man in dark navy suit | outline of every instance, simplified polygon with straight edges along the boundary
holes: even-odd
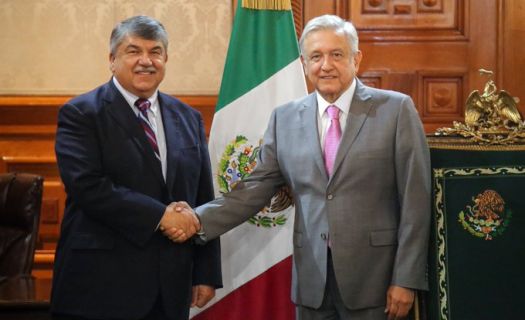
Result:
[[[52,314],[59,319],[188,319],[190,306],[202,307],[214,296],[216,288],[221,287],[220,248],[218,240],[201,247],[190,242],[174,243],[164,236],[160,230],[172,228],[195,231],[195,226],[174,214],[174,202],[184,200],[194,207],[214,199],[209,159],[202,117],[198,112],[174,98],[157,90],[164,77],[167,58],[168,36],[162,24],[147,16],[136,16],[120,22],[112,32],[110,42],[110,66],[113,76],[109,82],[68,102],[60,109],[56,139],[56,155],[61,177],[67,193],[66,208],[56,253],[51,304]]]

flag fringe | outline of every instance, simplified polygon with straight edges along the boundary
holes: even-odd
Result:
[[[291,10],[291,0],[243,0],[241,5],[243,8],[259,10]]]

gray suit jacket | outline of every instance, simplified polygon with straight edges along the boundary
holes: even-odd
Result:
[[[288,185],[293,192],[296,212],[293,239],[294,244],[292,290],[292,300],[297,304],[318,308],[322,303],[327,270],[327,246],[330,241],[335,273],[343,301],[348,308],[355,309],[385,305],[388,286],[395,285],[417,289],[427,289],[426,268],[430,218],[430,165],[429,152],[421,122],[410,97],[400,93],[370,88],[358,81],[347,122],[336,158],[332,178],[325,173],[317,126],[317,102],[315,94],[289,103],[274,110],[264,137],[256,169],[231,192],[216,200],[196,209],[207,237],[214,238],[243,222],[260,210],[281,186]]]

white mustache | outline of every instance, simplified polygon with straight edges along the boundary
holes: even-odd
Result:
[[[150,68],[139,68],[134,70],[134,72],[149,72],[153,73],[156,72],[156,69],[152,67],[148,67]]]

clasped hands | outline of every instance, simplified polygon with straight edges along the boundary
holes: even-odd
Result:
[[[168,205],[162,218],[161,219],[159,227],[163,234],[171,240],[175,242],[184,242],[190,238],[201,229],[200,223],[196,215],[189,205],[183,201],[178,202],[174,202]]]

